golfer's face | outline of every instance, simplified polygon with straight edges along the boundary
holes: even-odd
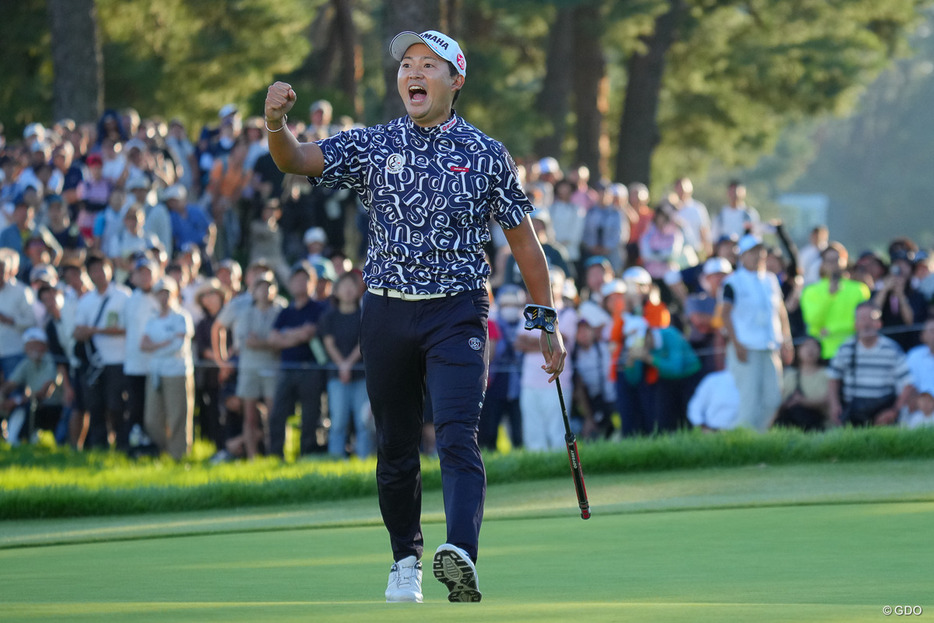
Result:
[[[416,43],[409,47],[400,63],[397,79],[398,90],[408,114],[417,125],[424,127],[431,127],[441,124],[449,118],[455,91],[463,85],[463,77],[458,74],[452,77],[446,61],[440,58],[424,44]]]

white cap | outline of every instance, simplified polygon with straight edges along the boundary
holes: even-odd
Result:
[[[37,341],[47,345],[47,336],[45,331],[37,327],[30,327],[23,332],[23,343],[27,343],[33,341]]]
[[[393,38],[390,47],[392,57],[397,61],[401,61],[410,46],[417,43],[423,43],[441,58],[453,64],[460,75],[466,77],[466,59],[458,43],[443,33],[433,30],[429,30],[420,34],[410,31],[401,32]]]
[[[611,320],[610,315],[599,305],[592,301],[583,301],[578,308],[578,315],[580,320],[585,322],[592,327],[597,328],[608,324]]]
[[[187,190],[182,184],[176,184],[166,188],[162,195],[163,201],[167,201],[172,199],[176,199],[184,201],[187,199]]]
[[[162,291],[168,291],[172,293],[178,293],[178,287],[175,279],[169,276],[166,276],[156,282],[152,289],[155,294]]]
[[[303,239],[305,245],[311,244],[315,242],[325,244],[327,241],[327,235],[323,228],[319,227],[311,227],[305,233]]]
[[[731,264],[726,258],[720,257],[711,257],[703,264],[703,275],[720,274],[730,274],[733,269]]]
[[[624,294],[628,291],[625,282],[620,279],[615,279],[603,284],[600,291],[601,296],[606,297],[612,294]]]
[[[538,167],[541,174],[555,174],[560,172],[560,166],[557,160],[553,157],[548,156],[541,159],[538,163]]]
[[[31,123],[26,126],[23,133],[23,139],[34,137],[42,137],[44,133],[45,128],[42,124],[35,122],[37,123]]]
[[[761,238],[752,234],[746,234],[738,241],[738,249],[740,254],[746,253],[754,248],[763,244]]]
[[[223,106],[220,110],[218,116],[222,119],[238,112],[238,109],[236,105],[232,103],[230,103]]]
[[[646,269],[640,266],[632,266],[624,271],[622,277],[624,281],[642,285],[651,285],[652,281],[651,276]]]

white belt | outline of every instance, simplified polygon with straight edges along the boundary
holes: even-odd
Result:
[[[450,296],[450,293],[417,294],[411,294],[396,290],[387,288],[380,288],[368,287],[368,291],[375,295],[410,301],[415,301],[444,298]]]

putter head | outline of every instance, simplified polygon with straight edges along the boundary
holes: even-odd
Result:
[[[525,327],[526,330],[539,329],[543,330],[547,333],[554,334],[556,330],[557,316],[557,311],[553,308],[540,305],[529,304],[524,307]]]

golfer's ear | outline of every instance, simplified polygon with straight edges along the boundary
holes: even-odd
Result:
[[[465,78],[462,74],[457,74],[452,84],[452,90],[460,90],[463,86],[465,82]]]

